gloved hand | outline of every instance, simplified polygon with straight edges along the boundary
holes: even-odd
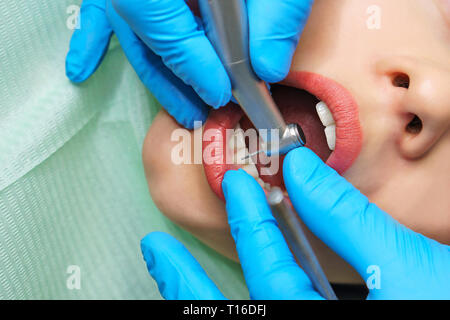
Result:
[[[401,225],[372,203],[341,176],[327,166],[310,150],[302,148],[290,152],[285,159],[283,169],[285,182],[291,201],[304,222],[322,241],[352,265],[365,280],[370,276],[380,276],[374,288],[370,288],[369,299],[450,299],[450,247],[427,238]],[[271,213],[262,189],[254,179],[241,170],[237,172],[230,171],[225,176],[223,185],[229,222],[251,297],[255,299],[321,299],[304,272],[297,265]],[[196,261],[178,241],[163,233],[153,233],[144,238],[141,243],[142,251],[150,273],[155,279],[163,296],[168,299],[209,299],[224,298]]]
[[[209,110],[208,105],[218,108],[228,103],[231,97],[231,85],[226,72],[212,46],[206,37],[198,18],[194,16],[184,0],[84,0],[81,9],[81,28],[74,32],[66,62],[66,71],[68,78],[75,82],[81,82],[87,79],[99,66],[106,52],[111,35],[114,30],[130,62],[143,82],[173,117],[185,127],[192,128],[194,121],[205,121]],[[250,34],[250,53],[255,72],[265,81],[271,83],[281,81],[287,74],[299,37],[310,11],[313,0],[247,0],[249,14]]]

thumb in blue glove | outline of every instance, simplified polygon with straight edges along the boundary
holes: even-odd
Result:
[[[84,0],[80,9],[79,28],[75,29],[74,33],[71,40],[70,49],[66,59],[66,74],[69,79],[76,83],[83,82],[92,74],[97,70],[103,59],[107,50],[113,31],[105,15],[105,0]]]
[[[271,83],[275,83],[284,79],[288,74],[293,56],[296,49],[301,34],[311,11],[313,0],[247,0],[249,19],[250,55],[253,67],[257,75],[266,82]]]

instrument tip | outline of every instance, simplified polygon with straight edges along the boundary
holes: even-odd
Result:
[[[264,152],[264,150],[260,150],[258,151],[247,155],[240,160],[244,161],[247,160],[263,152]]]

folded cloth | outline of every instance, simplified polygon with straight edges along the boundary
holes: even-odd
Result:
[[[148,276],[140,251],[140,239],[149,232],[158,230],[170,233],[185,243],[228,297],[238,299],[248,297],[239,266],[216,253],[168,221],[155,206],[149,195],[141,159],[141,151],[143,140],[153,118],[160,109],[159,104],[141,83],[124,56],[116,39],[112,39],[108,53],[98,72],[88,81],[81,85],[72,84],[65,76],[65,59],[72,32],[70,26],[81,0],[17,0],[13,1],[0,1],[0,299],[159,299],[160,295],[153,280]]]

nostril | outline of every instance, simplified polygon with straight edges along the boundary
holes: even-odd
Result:
[[[395,73],[392,78],[392,83],[395,87],[406,88],[404,89],[409,89],[410,83],[410,78],[407,74],[403,73]]]
[[[410,121],[406,127],[406,131],[411,134],[417,135],[418,134],[422,131],[423,127],[423,123],[421,119],[416,115],[414,115],[414,118]]]

